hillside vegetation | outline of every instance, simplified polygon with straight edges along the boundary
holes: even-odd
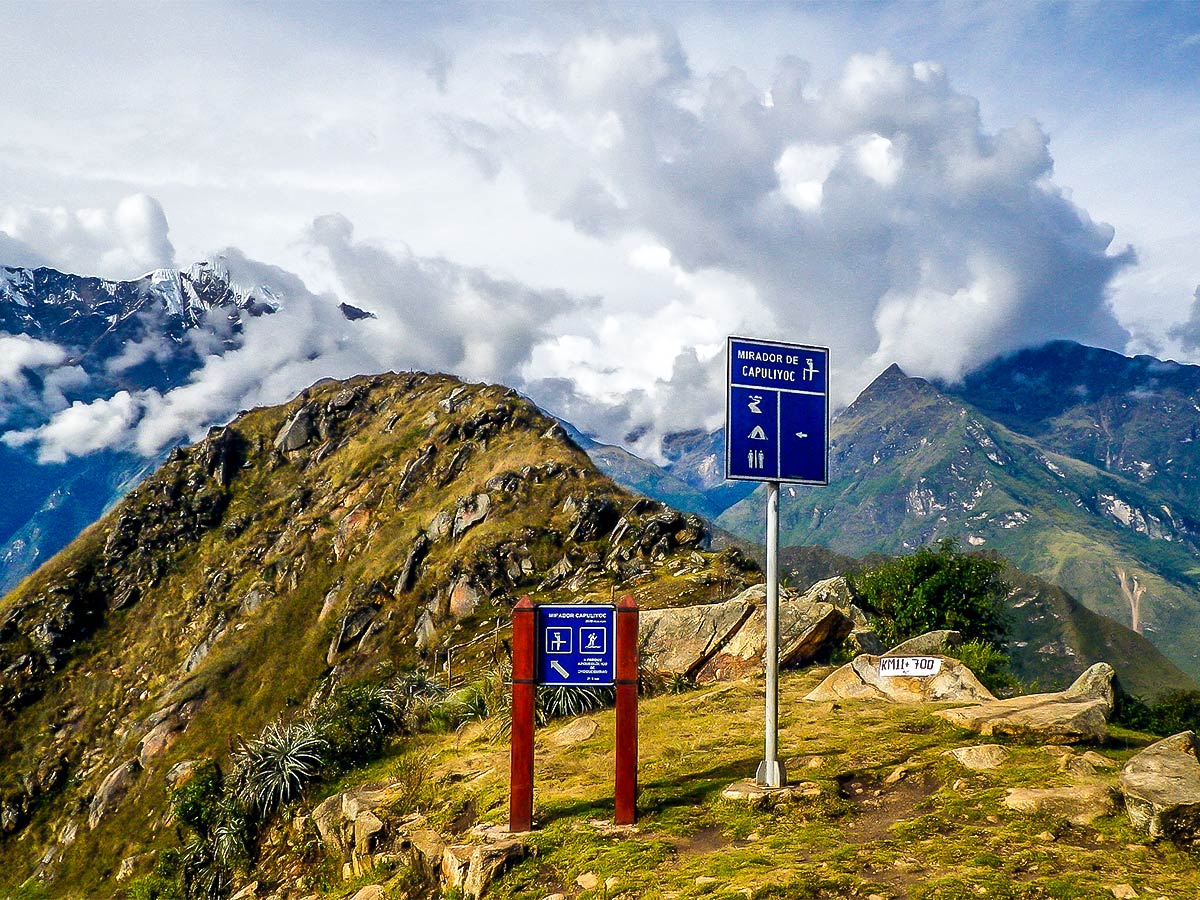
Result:
[[[1200,869],[1193,854],[1167,843],[1150,844],[1106,798],[1117,767],[1151,739],[1121,730],[1100,751],[1010,743],[998,768],[972,772],[946,753],[981,742],[933,715],[937,706],[900,706],[867,702],[811,703],[802,699],[831,669],[818,667],[782,676],[780,745],[796,795],[770,809],[723,798],[723,790],[752,773],[762,753],[762,679],[735,682],[641,701],[639,823],[633,830],[612,827],[613,712],[553,723],[537,733],[534,832],[520,839],[521,852],[508,855],[486,897],[538,900],[557,893],[576,900],[688,900],[692,898],[950,900],[996,897],[1011,900],[1099,900],[1119,895],[1179,899],[1200,893]],[[254,875],[256,896],[350,898],[374,884],[392,900],[433,896],[437,879],[423,861],[427,855],[462,858],[507,838],[508,746],[495,721],[484,720],[453,734],[416,735],[370,768],[290,806],[264,841],[264,855]],[[384,826],[373,864],[343,872],[352,851],[315,838],[312,821],[346,805],[342,797],[382,797],[371,810]],[[1091,800],[1035,812],[1017,811],[1005,803],[1010,791],[1060,788]]]

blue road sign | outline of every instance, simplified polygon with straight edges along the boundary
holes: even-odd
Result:
[[[777,481],[816,484],[828,484],[828,348],[731,337],[728,342],[726,441],[726,478],[734,480]]]
[[[538,683],[553,686],[613,686],[615,682],[615,637],[616,611],[614,605],[543,605],[537,607],[537,659],[536,676]]]

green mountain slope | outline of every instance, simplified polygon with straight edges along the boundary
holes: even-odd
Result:
[[[1060,341],[1001,358],[966,376],[961,384],[944,386],[944,390],[964,400],[1015,431],[1035,438],[1045,447],[1115,473],[1160,492],[1178,513],[1200,519],[1200,368],[1145,356],[1129,358],[1111,351]]]
[[[702,553],[703,523],[649,500],[632,497],[602,477],[556,424],[506,388],[463,384],[447,376],[393,375],[318,384],[284,407],[252,411],[192,448],[178,451],[118,506],[0,602],[0,885],[17,885],[32,875],[51,883],[51,895],[111,896],[120,861],[176,843],[174,825],[165,814],[167,775],[176,764],[209,757],[224,765],[241,736],[252,736],[287,709],[310,708],[339,684],[413,667],[442,668],[452,648],[454,672],[477,671],[503,655],[503,636],[471,642],[506,619],[517,597],[601,599],[632,589],[645,607],[712,600],[757,579],[735,553]]]
[[[593,463],[603,474],[626,489],[658,500],[676,509],[702,516],[707,519],[714,519],[725,507],[717,506],[703,490],[684,481],[665,469],[639,457],[620,447],[599,442],[585,435],[569,423],[559,419],[560,423],[577,445],[586,452]]]
[[[1132,623],[1131,604],[1121,587],[1120,572],[1146,590],[1138,602],[1142,632],[1180,668],[1194,678],[1200,674],[1200,648],[1194,638],[1200,619],[1200,599],[1193,580],[1199,566],[1195,525],[1152,488],[1047,449],[1031,438],[1014,432],[921,379],[909,378],[894,365],[871,384],[834,422],[831,435],[831,484],[825,488],[785,488],[780,507],[784,544],[819,544],[849,555],[902,552],[944,537],[958,537],[966,546],[993,549],[1022,569],[1058,584],[1092,610],[1120,622]],[[718,525],[751,540],[757,536],[762,505],[761,490],[718,517]]]

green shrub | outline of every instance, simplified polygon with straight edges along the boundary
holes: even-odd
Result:
[[[1188,730],[1200,732],[1200,692],[1176,690],[1162,695],[1156,702],[1148,703],[1138,696],[1124,695],[1119,697],[1113,721],[1123,726],[1161,736],[1169,736]]]
[[[225,900],[231,891],[233,880],[232,869],[219,860],[212,844],[208,841],[197,837],[188,843],[184,853],[180,880],[186,900]]]
[[[546,724],[552,719],[564,717],[573,717],[610,706],[615,702],[615,692],[614,688],[568,687],[551,687],[543,686],[538,688],[537,705],[537,715],[539,724]]]
[[[998,697],[1012,697],[1023,691],[1023,685],[1012,671],[1010,657],[992,645],[979,641],[968,641],[958,647],[948,651],[948,655],[957,659],[969,668],[986,688]]]
[[[388,737],[403,725],[407,704],[401,695],[390,691],[383,686],[366,683],[355,683],[338,688],[319,710],[316,719],[317,730],[327,745],[322,757],[331,771],[344,771],[375,759],[379,756]]]
[[[417,670],[394,677],[388,682],[387,689],[406,699],[408,705],[431,703],[442,699],[449,693],[449,689],[435,678],[423,671]]]
[[[673,695],[687,692],[695,689],[697,684],[683,673],[653,671],[642,668],[639,672],[639,679],[638,686],[640,695],[648,698],[663,695]]]
[[[125,900],[182,900],[183,895],[178,883],[175,878],[169,878],[156,874],[151,874],[139,878],[130,883],[124,894]]]
[[[501,733],[506,732],[511,721],[511,675],[507,667],[499,667],[488,671],[455,692],[445,697],[430,709],[431,717],[435,724],[445,730],[459,729],[470,722],[497,717]]]
[[[1007,631],[1003,617],[1004,599],[1009,586],[999,577],[1004,567],[1000,560],[962,552],[955,541],[948,539],[910,555],[897,558],[867,572],[848,576],[848,581],[860,605],[875,618],[874,627],[881,640],[889,646],[931,630],[952,629],[960,631],[966,639],[991,644],[1001,644]]]
[[[205,760],[199,764],[188,782],[172,791],[169,800],[176,820],[202,838],[206,838],[217,821],[223,790],[223,779],[220,771],[213,761]]]

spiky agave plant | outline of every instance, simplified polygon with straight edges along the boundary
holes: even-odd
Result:
[[[573,717],[610,706],[615,702],[615,690],[611,688],[573,687],[542,687],[538,689],[537,710],[539,724],[545,724],[552,719],[563,717]]]
[[[450,689],[423,670],[416,670],[394,677],[388,684],[388,690],[404,697],[412,703],[425,703],[434,702],[445,697]]]
[[[269,725],[254,739],[244,742],[234,759],[238,799],[265,817],[298,793],[302,787],[316,776],[325,762],[323,754],[328,748],[328,742],[312,722],[301,720],[288,724],[276,723]]]
[[[218,858],[212,841],[196,836],[185,847],[181,869],[181,881],[185,897],[189,900],[225,900],[230,894],[233,882],[233,874],[231,868],[221,862]]]

